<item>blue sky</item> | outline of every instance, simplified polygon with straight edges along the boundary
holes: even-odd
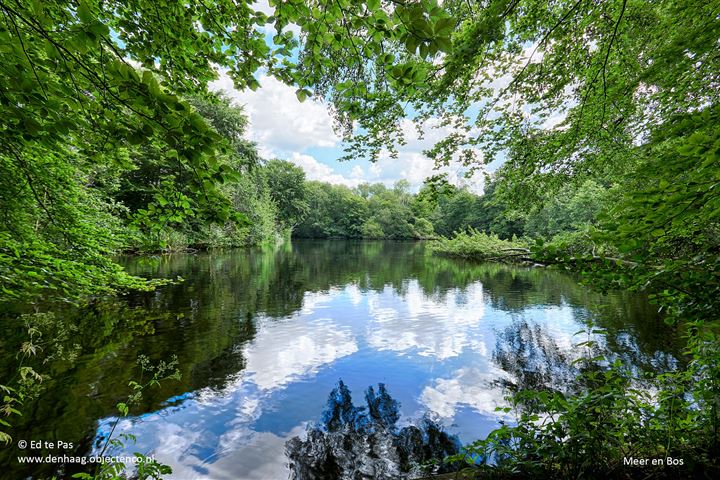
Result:
[[[220,78],[211,84],[211,89],[225,92],[236,104],[243,105],[250,121],[247,137],[257,143],[262,156],[266,158],[280,158],[293,162],[305,170],[307,178],[353,187],[365,182],[379,182],[390,185],[401,179],[409,180],[412,190],[417,190],[425,178],[441,173],[447,173],[450,181],[458,185],[465,185],[479,194],[482,190],[482,174],[478,173],[471,179],[464,178],[464,168],[459,164],[452,164],[439,171],[434,169],[434,162],[421,153],[452,132],[449,128],[440,126],[438,120],[430,119],[425,125],[425,137],[419,140],[415,127],[409,119],[403,120],[401,126],[405,134],[406,145],[400,147],[398,157],[394,159],[384,154],[376,164],[363,159],[341,162],[336,160],[344,155],[342,142],[333,129],[333,123],[327,105],[316,99],[310,98],[301,103],[296,97],[294,88],[260,72],[256,75],[261,86],[257,91],[235,89],[232,80],[226,75],[221,73]],[[518,56],[518,67],[529,61],[540,61],[543,51],[537,52],[534,45],[528,45],[524,52]],[[565,113],[559,112],[542,122],[542,128],[554,128],[563,120]],[[491,80],[490,86],[500,92],[510,81],[510,77],[506,75],[496,77]],[[274,11],[265,0],[259,0],[252,7],[271,16]],[[503,161],[502,157],[485,168],[490,172],[496,169]],[[273,27],[267,26],[265,32],[270,44],[275,33]],[[290,26],[295,34],[299,34],[298,26]]]
[[[407,179],[414,189],[418,188],[424,179],[437,173],[432,161],[421,153],[450,132],[445,128],[429,128],[424,139],[420,140],[410,119],[401,121],[408,143],[400,148],[398,158],[394,160],[385,154],[376,164],[363,159],[341,162],[337,161],[343,154],[343,144],[333,129],[333,122],[326,104],[314,99],[308,99],[302,103],[297,100],[294,88],[264,74],[257,76],[261,86],[257,91],[235,89],[230,78],[224,74],[210,86],[213,90],[225,92],[236,104],[243,105],[250,121],[250,127],[247,135],[249,139],[257,142],[261,155],[266,158],[281,158],[301,166],[309,179],[354,187],[363,182],[380,182],[389,185],[401,179]],[[453,181],[467,184],[476,191],[480,189],[480,177],[468,180],[462,177],[463,170],[458,164],[443,169]],[[428,126],[432,127],[433,119]]]
[[[344,154],[342,142],[333,129],[333,122],[326,104],[311,98],[302,103],[297,100],[294,88],[260,72],[257,76],[261,88],[254,92],[250,90],[239,91],[234,88],[232,80],[222,73],[219,79],[211,84],[211,89],[225,92],[236,104],[243,105],[250,121],[250,126],[247,137],[257,143],[262,156],[266,158],[280,158],[293,162],[305,170],[307,178],[353,187],[365,182],[379,182],[390,185],[401,179],[407,179],[414,190],[420,186],[425,178],[437,174],[433,162],[421,153],[450,132],[446,129],[428,130],[424,140],[420,140],[410,120],[404,120],[402,126],[406,134],[407,145],[400,147],[397,160],[385,155],[375,164],[365,160],[337,161]],[[453,183],[464,184],[479,192],[481,188],[481,174],[474,179],[464,179],[462,168],[458,164],[443,168]],[[274,12],[266,0],[258,0],[252,7],[271,16]],[[269,44],[276,31],[268,25],[265,29]],[[298,26],[289,26],[297,36],[299,32]]]

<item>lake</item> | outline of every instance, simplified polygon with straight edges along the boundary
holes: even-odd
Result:
[[[423,242],[296,240],[274,248],[121,259],[129,272],[154,277],[182,277],[184,281],[147,293],[135,293],[116,300],[98,301],[83,309],[58,309],[54,315],[64,326],[57,334],[71,358],[48,362],[43,368],[49,376],[41,399],[31,404],[13,432],[14,439],[65,441],[74,445],[66,454],[83,455],[96,451],[118,415],[115,405],[130,394],[129,381],[139,379],[138,356],[145,355],[155,362],[176,356],[182,377],[147,391],[138,407],[118,423],[115,433],[133,433],[138,441],[126,450],[155,455],[158,461],[171,465],[177,479],[287,479],[284,445],[289,438],[303,434],[309,424],[318,421],[331,390],[342,378],[359,404],[366,387],[383,383],[401,406],[402,422],[413,423],[430,410],[446,430],[466,442],[485,436],[504,418],[495,408],[504,404],[504,385],[534,386],[562,382],[575,375],[569,361],[583,350],[575,346],[590,336],[578,330],[603,329],[592,335],[607,356],[620,358],[640,369],[664,370],[675,366],[677,347],[669,330],[644,298],[623,293],[600,295],[565,274],[547,269],[464,262],[430,256]],[[19,466],[13,457],[18,453],[13,447],[0,453],[7,478],[49,475],[54,466]],[[4,322],[3,378],[7,378],[24,329],[16,322]],[[65,474],[77,471],[78,466],[66,465]]]

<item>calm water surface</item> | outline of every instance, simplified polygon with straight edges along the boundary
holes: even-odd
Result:
[[[291,436],[302,435],[308,423],[318,420],[329,393],[340,378],[350,387],[358,405],[367,386],[382,382],[400,403],[404,422],[411,422],[430,410],[464,442],[485,436],[502,419],[494,408],[503,404],[503,381],[529,385],[562,381],[574,374],[568,365],[574,345],[588,338],[574,333],[590,326],[608,330],[597,338],[605,351],[645,370],[672,367],[674,347],[660,319],[643,299],[622,294],[604,296],[590,292],[567,275],[542,269],[472,264],[428,256],[423,243],[340,241],[296,241],[278,248],[123,260],[130,272],[156,277],[184,277],[183,283],[57,315],[77,328],[67,341],[80,352],[75,360],[50,363],[46,393],[28,411],[13,437],[74,442],[74,455],[93,452],[116,418],[115,404],[128,396],[128,382],[139,377],[136,360],[141,353],[156,361],[177,356],[183,378],[149,391],[138,408],[119,423],[115,433],[132,433],[138,442],[127,450],[151,454],[174,469],[173,479],[287,479],[284,443]],[[11,464],[10,478],[53,471],[18,466],[4,450],[0,461]]]

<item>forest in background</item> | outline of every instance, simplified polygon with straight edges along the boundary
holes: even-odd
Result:
[[[232,104],[226,97],[208,92],[204,97],[190,97],[187,101],[228,147],[217,159],[219,171],[225,176],[217,187],[217,196],[229,206],[224,220],[213,218],[208,211],[194,211],[193,188],[188,180],[192,170],[178,167],[176,154],[163,149],[157,142],[125,147],[114,152],[124,160],[111,168],[98,169],[88,164],[89,171],[75,171],[68,179],[83,179],[82,183],[66,185],[89,199],[83,209],[85,226],[94,222],[99,228],[107,253],[136,252],[143,253],[192,251],[200,249],[242,247],[276,243],[292,236],[304,238],[430,239],[450,236],[470,229],[495,234],[501,238],[524,237],[549,239],[561,233],[574,232],[594,223],[608,196],[608,188],[590,179],[578,186],[569,185],[556,194],[539,200],[531,212],[519,215],[493,195],[495,187],[491,182],[480,195],[449,183],[446,174],[428,178],[417,193],[412,193],[409,182],[401,180],[389,187],[383,184],[362,184],[355,188],[306,180],[304,170],[287,160],[260,158],[256,145],[245,139],[248,120],[240,106]],[[21,199],[11,187],[5,190],[7,208],[14,202],[25,205],[27,226],[18,221],[8,225],[13,231],[31,233],[36,241],[50,231],[42,219],[32,213],[34,198]]]
[[[624,454],[688,458],[685,473],[701,475],[720,469],[720,352],[717,333],[720,305],[720,60],[720,27],[717,2],[613,0],[603,2],[522,0],[454,1],[273,1],[272,17],[232,0],[205,2],[0,1],[0,302],[36,303],[47,299],[83,303],[99,296],[152,288],[169,280],[149,280],[127,274],[111,257],[118,252],[256,244],[286,234],[327,237],[426,238],[474,228],[440,243],[440,251],[474,258],[520,257],[536,263],[576,271],[594,288],[645,292],[686,342],[687,369],[650,377],[589,357],[578,380],[563,391],[515,392],[516,427],[506,425],[475,445],[477,454],[498,462],[477,467],[510,476],[518,474],[571,478],[618,474]],[[300,170],[284,161],[259,159],[254,147],[243,139],[246,117],[206,89],[222,68],[239,88],[259,88],[256,73],[261,70],[296,88],[299,101],[311,96],[327,101],[349,146],[348,156],[376,160],[382,152],[395,153],[402,142],[400,123],[410,108],[419,127],[431,120],[451,131],[425,154],[442,166],[454,161],[477,169],[503,155],[506,160],[480,198],[435,178],[413,196],[404,185],[360,187],[356,190],[304,181]],[[25,395],[38,394],[42,377],[27,362],[41,351],[37,325],[30,323],[15,377],[3,384],[2,440],[11,441],[12,422]],[[274,28],[271,42],[264,27]],[[539,427],[538,418],[554,419]]]

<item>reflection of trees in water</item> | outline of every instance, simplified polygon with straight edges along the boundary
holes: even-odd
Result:
[[[577,317],[608,330],[607,347],[634,362],[653,357],[655,352],[672,351],[665,328],[659,328],[656,314],[640,299],[626,295],[603,296],[590,292],[571,277],[551,270],[474,263],[429,256],[421,242],[353,241],[316,241],[308,240],[271,248],[156,257],[129,257],[124,260],[129,272],[154,277],[184,277],[184,282],[147,293],[134,293],[118,299],[98,300],[83,309],[53,309],[77,329],[70,342],[81,345],[81,355],[76,363],[53,362],[43,368],[54,378],[46,384],[45,401],[29,407],[17,430],[17,438],[51,438],[61,430],[65,440],[86,446],[94,430],[95,419],[115,414],[115,404],[126,397],[128,381],[138,375],[133,363],[141,352],[155,360],[178,356],[183,377],[180,383],[166,382],[160,389],[149,391],[140,408],[144,411],[157,410],[168,397],[207,387],[221,389],[245,366],[242,347],[256,336],[256,319],[260,316],[281,322],[301,309],[307,292],[326,292],[352,284],[362,291],[382,291],[389,286],[402,297],[414,280],[429,299],[442,305],[450,295],[461,303],[469,285],[481,282],[485,299],[492,307],[515,314],[530,307],[559,306],[577,308]],[[497,360],[517,372],[525,372],[520,381],[535,384],[560,371],[562,355],[553,348],[548,335],[527,326],[504,338],[504,350],[497,351]],[[10,366],[22,340],[22,328],[3,322],[3,365]],[[536,366],[543,355],[551,359],[546,371]]]
[[[42,338],[57,338],[59,327],[71,332],[66,341],[58,346],[66,351],[77,351],[79,355],[75,358],[54,360],[47,363],[43,361],[44,351],[39,352],[38,357],[28,359],[37,370],[48,376],[42,383],[40,397],[24,402],[23,415],[13,422],[12,434],[16,438],[58,440],[74,443],[74,450],[63,452],[68,455],[83,455],[91,449],[94,436],[96,419],[117,414],[115,404],[127,398],[129,380],[139,378],[135,362],[139,353],[151,354],[152,348],[145,351],[140,347],[142,339],[152,336],[159,325],[176,321],[174,312],[152,311],[142,308],[131,308],[122,302],[94,301],[82,309],[56,309],[54,316],[56,321],[42,331]],[[12,460],[14,478],[51,478],[55,473],[53,464],[18,466],[11,456],[18,454],[13,448],[0,449],[0,463],[10,465]],[[2,328],[14,333],[5,336],[0,360],[7,369],[0,384],[4,383],[7,373],[11,374],[19,344],[25,339],[22,328],[13,327],[13,323],[0,320]],[[141,407],[144,410],[159,406],[160,400],[147,397]],[[162,391],[152,392],[164,399],[176,392],[163,384]]]
[[[191,367],[187,388],[196,389],[209,385],[222,389],[221,369],[232,375],[232,368],[242,369],[243,361],[238,346],[254,337],[253,320],[259,315],[281,319],[301,310],[306,292],[328,292],[353,284],[362,291],[391,288],[401,296],[407,294],[410,280],[416,280],[427,298],[442,304],[452,294],[455,301],[461,302],[468,286],[480,281],[485,299],[496,309],[518,314],[529,308],[559,307],[575,309],[573,315],[589,328],[599,327],[607,330],[606,347],[629,364],[660,368],[671,362],[663,352],[674,352],[673,340],[652,307],[642,298],[622,293],[604,295],[588,290],[569,275],[552,270],[466,262],[426,255],[423,243],[415,242],[305,240],[283,245],[279,248],[163,257],[153,265],[138,265],[138,258],[130,266],[132,272],[168,277],[180,275],[187,279],[183,284],[166,287],[158,294],[137,295],[134,301],[146,308],[179,311],[185,315],[187,324],[171,333],[170,347],[163,354],[169,355],[179,344],[181,361]],[[563,354],[552,341],[551,336],[525,324],[513,334],[507,334],[507,348],[519,350],[515,370],[519,371],[523,361],[536,363],[523,376],[524,382],[537,383],[561,367]],[[538,370],[540,356],[548,357],[551,365],[544,370]],[[511,359],[508,352],[504,361],[511,368]]]
[[[642,351],[629,334],[613,335],[607,330],[597,330],[590,334],[591,327],[576,340],[583,346],[576,345],[560,347],[551,335],[546,332],[543,325],[523,320],[515,320],[513,324],[496,333],[496,345],[492,355],[493,360],[501,369],[510,374],[510,380],[504,379],[499,382],[511,391],[534,390],[553,390],[567,393],[581,389],[583,385],[578,384],[577,379],[582,370],[604,370],[608,364],[619,360],[640,379],[643,371],[665,372],[677,368],[677,362],[671,352],[651,351]],[[638,387],[642,386],[638,379]]]
[[[573,359],[568,353],[561,350],[551,336],[547,334],[539,324],[530,325],[527,321],[514,321],[513,324],[497,334],[496,348],[493,354],[493,359],[502,369],[510,374],[514,381],[505,381],[505,386],[513,390],[522,390],[529,389],[540,390],[545,389],[562,390],[578,373],[571,363]]]
[[[444,432],[442,426],[428,414],[417,425],[397,426],[400,416],[399,403],[388,394],[384,384],[379,384],[377,395],[371,385],[365,392],[366,406],[356,407],[352,402],[350,391],[340,379],[336,388],[331,391],[319,424],[308,427],[304,439],[295,436],[286,442],[286,451],[292,480],[332,479],[337,480],[374,479],[406,479],[424,477],[432,462],[436,474],[453,471],[456,467],[442,461],[446,456],[458,454],[461,445],[459,439]]]
[[[550,269],[510,267],[502,265],[485,265],[479,277],[484,287],[484,294],[494,308],[520,314],[529,307],[569,307],[573,309],[573,317],[590,329],[599,328],[605,330],[604,341],[607,350],[627,364],[637,366],[646,370],[668,370],[676,367],[678,357],[682,361],[679,339],[681,335],[673,328],[666,325],[654,306],[649,303],[645,297],[624,292],[600,293],[580,284],[570,275]]]
[[[605,330],[604,341],[607,350],[613,353],[613,357],[622,360],[624,364],[643,370],[664,371],[673,370],[686,363],[687,358],[682,351],[682,340],[683,334],[679,326],[669,326],[664,322],[662,317],[657,314],[656,307],[648,303],[645,298],[627,295],[617,295],[621,301],[609,302],[593,307],[593,315],[585,322],[590,327],[598,327]]]

